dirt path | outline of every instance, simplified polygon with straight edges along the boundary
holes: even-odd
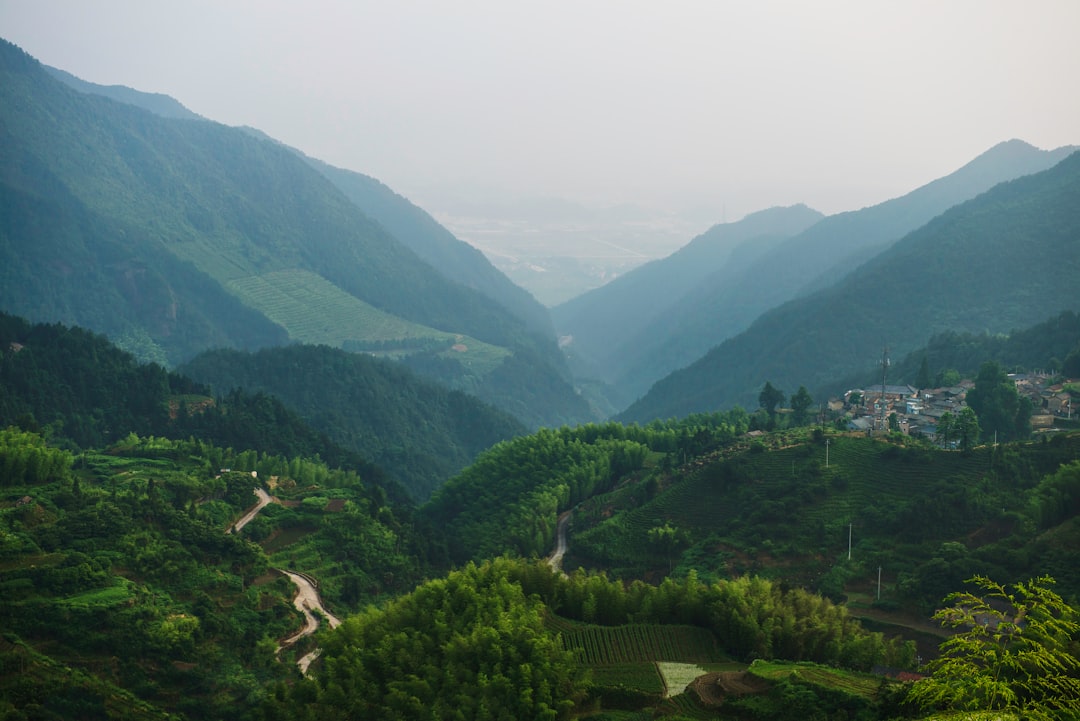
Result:
[[[572,514],[572,510],[568,510],[559,515],[557,523],[557,534],[556,547],[554,551],[548,559],[549,564],[555,571],[562,571],[562,560],[568,547],[567,540],[567,531],[569,522]]]
[[[289,578],[298,589],[293,601],[294,607],[304,615],[305,625],[300,631],[282,641],[277,648],[277,653],[316,631],[320,622],[313,610],[325,617],[331,628],[336,628],[342,621],[328,611],[322,603],[315,586],[307,575],[280,569],[273,569]],[[256,505],[247,511],[226,533],[237,532],[253,519],[264,507],[277,500],[260,487],[253,490],[259,500]],[[306,674],[309,666],[319,656],[319,648],[298,659],[297,663],[302,674]]]
[[[239,531],[246,525],[264,508],[276,500],[261,488],[256,487],[253,492],[259,499],[256,505],[247,511],[226,533],[234,533]]]

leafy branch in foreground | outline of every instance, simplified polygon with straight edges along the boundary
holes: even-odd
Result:
[[[1049,588],[1055,580],[1047,575],[1014,585],[1012,594],[1004,586],[980,575],[968,580],[984,590],[982,596],[967,592],[952,593],[945,600],[952,605],[938,611],[933,618],[958,632],[940,645],[942,656],[929,664],[932,675],[915,683],[908,692],[908,700],[925,709],[984,710],[1015,711],[1028,720],[1078,719],[1076,708],[1080,708],[1080,663],[1071,646],[1080,629],[1080,614]]]

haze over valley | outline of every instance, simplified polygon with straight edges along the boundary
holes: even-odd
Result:
[[[674,3],[277,3],[0,1],[0,629],[0,717],[16,719],[218,720],[426,719],[816,721],[1075,721],[1080,695],[1080,114],[1077,3]]]

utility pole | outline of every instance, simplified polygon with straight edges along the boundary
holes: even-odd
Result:
[[[885,398],[887,373],[890,363],[888,356],[888,348],[886,343],[883,349],[882,359],[880,363],[882,370],[881,399],[881,411],[880,426],[882,431],[886,430],[886,402]]]
[[[830,439],[826,438],[825,442],[826,448],[826,468],[830,467],[829,466],[829,449]]]
[[[848,556],[848,560],[851,560],[852,554],[852,525],[853,524],[849,523],[849,531]]]

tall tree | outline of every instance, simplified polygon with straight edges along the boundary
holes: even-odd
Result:
[[[951,437],[954,435],[955,417],[951,412],[946,411],[938,420],[936,438],[942,447],[947,448]]]
[[[920,390],[930,388],[932,383],[932,378],[930,374],[928,359],[925,354],[922,359],[918,373],[916,377],[916,385]]]
[[[793,414],[793,421],[795,425],[804,425],[808,418],[809,410],[813,403],[813,399],[805,387],[801,385],[798,390],[792,397],[790,401]]]
[[[1027,418],[1021,408],[1020,398],[1014,383],[999,364],[993,361],[987,361],[982,364],[975,382],[975,386],[967,395],[967,404],[978,417],[981,428],[987,439],[995,438],[1000,441],[1014,440],[1026,428],[1030,415],[1030,405],[1025,406]]]
[[[768,380],[758,397],[759,405],[769,414],[770,418],[775,415],[777,406],[783,403],[785,395],[782,391],[776,388]]]
[[[970,407],[965,407],[957,414],[954,426],[954,431],[962,451],[969,451],[976,443],[980,434],[980,425],[978,417]]]

